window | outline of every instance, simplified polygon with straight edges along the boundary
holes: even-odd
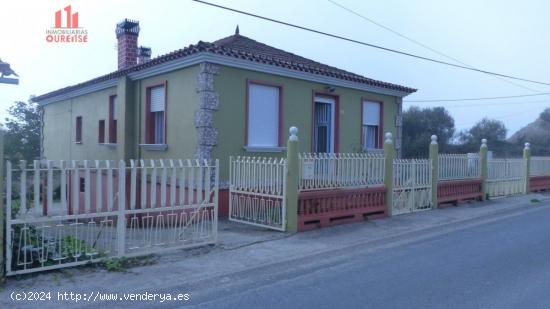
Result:
[[[98,143],[105,143],[105,120],[99,120],[98,127]]]
[[[146,114],[146,144],[165,144],[166,142],[165,134],[166,122],[165,108],[166,104],[165,87],[164,85],[162,86],[156,86],[147,89],[147,95],[148,101],[147,105],[148,111]]]
[[[81,177],[79,179],[79,191],[82,193],[86,192],[85,191],[86,185],[85,178]]]
[[[76,128],[75,132],[76,132],[75,138],[75,142],[78,143],[82,143],[82,116],[77,116],[76,119]]]
[[[272,86],[253,83],[249,83],[248,89],[247,142],[247,147],[277,147],[281,144],[280,140],[281,94],[281,86]]]
[[[377,102],[365,101],[364,100],[362,108],[362,144],[364,149],[373,149],[381,147],[380,139],[381,125],[381,103]]]
[[[109,97],[109,143],[114,144],[118,143],[117,142],[117,112],[116,114],[117,108],[117,97],[118,96],[114,95]]]

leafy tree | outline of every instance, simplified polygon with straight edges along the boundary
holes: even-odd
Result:
[[[19,101],[7,109],[10,117],[5,118],[5,140],[4,149],[7,160],[32,160],[37,159],[40,155],[40,109],[37,103],[29,102],[25,102]]]
[[[443,107],[425,108],[421,109],[415,106],[413,106],[403,113],[403,157],[409,158],[428,157],[429,145],[431,139],[431,135],[437,134],[440,152],[446,152],[450,147],[450,142],[455,133],[454,120],[447,110]]]
[[[499,120],[490,119],[485,117],[468,130],[464,131],[459,134],[459,139],[462,144],[458,147],[458,151],[463,153],[466,152],[478,152],[482,139],[487,139],[489,148],[493,153],[494,155],[502,157],[513,156],[518,156],[518,150],[516,146],[506,140],[507,129],[504,123]],[[520,146],[519,152],[520,154],[522,148]]]
[[[486,139],[492,142],[499,141],[503,141],[506,139],[507,129],[502,121],[484,118],[467,131],[460,134],[460,139],[463,143],[470,144],[480,144],[482,139]]]

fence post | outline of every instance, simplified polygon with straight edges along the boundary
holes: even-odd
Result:
[[[387,212],[388,216],[392,216],[393,208],[393,163],[395,156],[395,150],[392,139],[392,135],[389,131],[385,135],[384,148],[385,164],[385,168],[384,181],[386,189],[386,199],[385,197],[386,202]]]
[[[525,194],[528,194],[530,191],[530,170],[531,156],[530,143],[527,142],[523,151],[523,155],[525,166]]]
[[[297,134],[299,130],[295,127],[290,127],[289,132],[290,136],[287,142],[287,159],[286,188],[286,194],[285,198],[286,208],[286,231],[293,233],[297,232],[298,224],[298,179],[299,175],[298,148],[298,139]]]
[[[488,149],[487,142],[486,138],[481,140],[482,143],[479,154],[480,155],[481,175],[482,197],[482,201],[486,200],[487,196],[487,190],[488,168]]]
[[[431,138],[431,142],[429,148],[429,159],[431,160],[432,176],[431,182],[432,188],[432,209],[438,209],[438,186],[439,176],[438,172],[439,168],[439,164],[438,155],[439,155],[438,146],[437,136],[432,134]]]
[[[5,218],[4,214],[6,210],[4,203],[4,195],[5,197],[4,188],[4,134],[3,130],[0,130],[0,283],[5,283],[5,269],[6,271],[4,255],[5,256],[4,246],[5,240]],[[12,188],[6,188],[6,190],[10,190]],[[6,244],[7,247],[11,244]]]
[[[125,234],[126,230],[125,221],[126,195],[126,166],[124,160],[120,160],[118,168],[118,199],[117,222],[117,253],[118,257],[122,257],[125,253]]]

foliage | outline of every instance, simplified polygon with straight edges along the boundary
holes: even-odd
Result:
[[[133,267],[149,265],[155,264],[158,260],[158,257],[154,255],[145,255],[147,256],[129,258],[125,257],[117,258],[111,258],[104,261],[103,264],[107,271],[114,272],[126,272],[127,269]]]
[[[40,124],[41,120],[40,111],[38,104],[31,102],[23,102],[19,101],[7,109],[10,117],[5,118],[5,154],[7,159],[12,160],[32,160],[37,159],[40,155]]]
[[[418,107],[413,106],[403,113],[403,157],[428,157],[428,146],[433,134],[438,135],[438,140],[440,152],[446,152],[449,147],[450,142],[455,133],[454,120],[446,109],[442,107],[426,108],[421,109]]]
[[[491,142],[500,141],[505,141],[507,132],[507,130],[503,122],[499,120],[495,120],[486,118],[484,118],[473,126],[473,127],[466,131],[460,133],[460,141],[465,144],[480,144],[482,139],[486,139]]]

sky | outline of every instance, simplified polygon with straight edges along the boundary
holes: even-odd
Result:
[[[140,21],[141,30],[138,44],[151,47],[154,57],[202,41],[212,41],[233,34],[238,24],[241,34],[272,46],[371,78],[417,88],[418,92],[405,98],[404,109],[414,105],[422,107],[445,106],[454,118],[457,131],[467,129],[484,117],[502,120],[511,134],[532,121],[546,108],[550,106],[550,96],[543,96],[485,101],[416,103],[406,101],[413,100],[504,96],[550,92],[550,86],[516,82],[519,86],[488,75],[442,66],[299,30],[203,5],[190,0],[122,1],[91,1],[71,0],[58,1],[0,0],[0,59],[9,63],[20,76],[20,84],[16,86],[0,84],[0,120],[7,116],[6,109],[15,102],[87,80],[117,70],[115,24],[126,17]],[[333,0],[385,26],[472,66],[486,70],[550,83],[550,42],[548,38],[550,1],[540,0],[511,1],[507,0],[471,0],[451,1],[429,0],[393,0],[377,1]],[[327,0],[286,0],[270,1],[248,0],[210,0],[215,3],[366,42],[446,61],[452,61],[408,41],[340,8]],[[45,42],[45,33],[54,23],[54,13],[68,5],[79,14],[79,24],[88,30],[89,42],[84,44],[54,44]]]

